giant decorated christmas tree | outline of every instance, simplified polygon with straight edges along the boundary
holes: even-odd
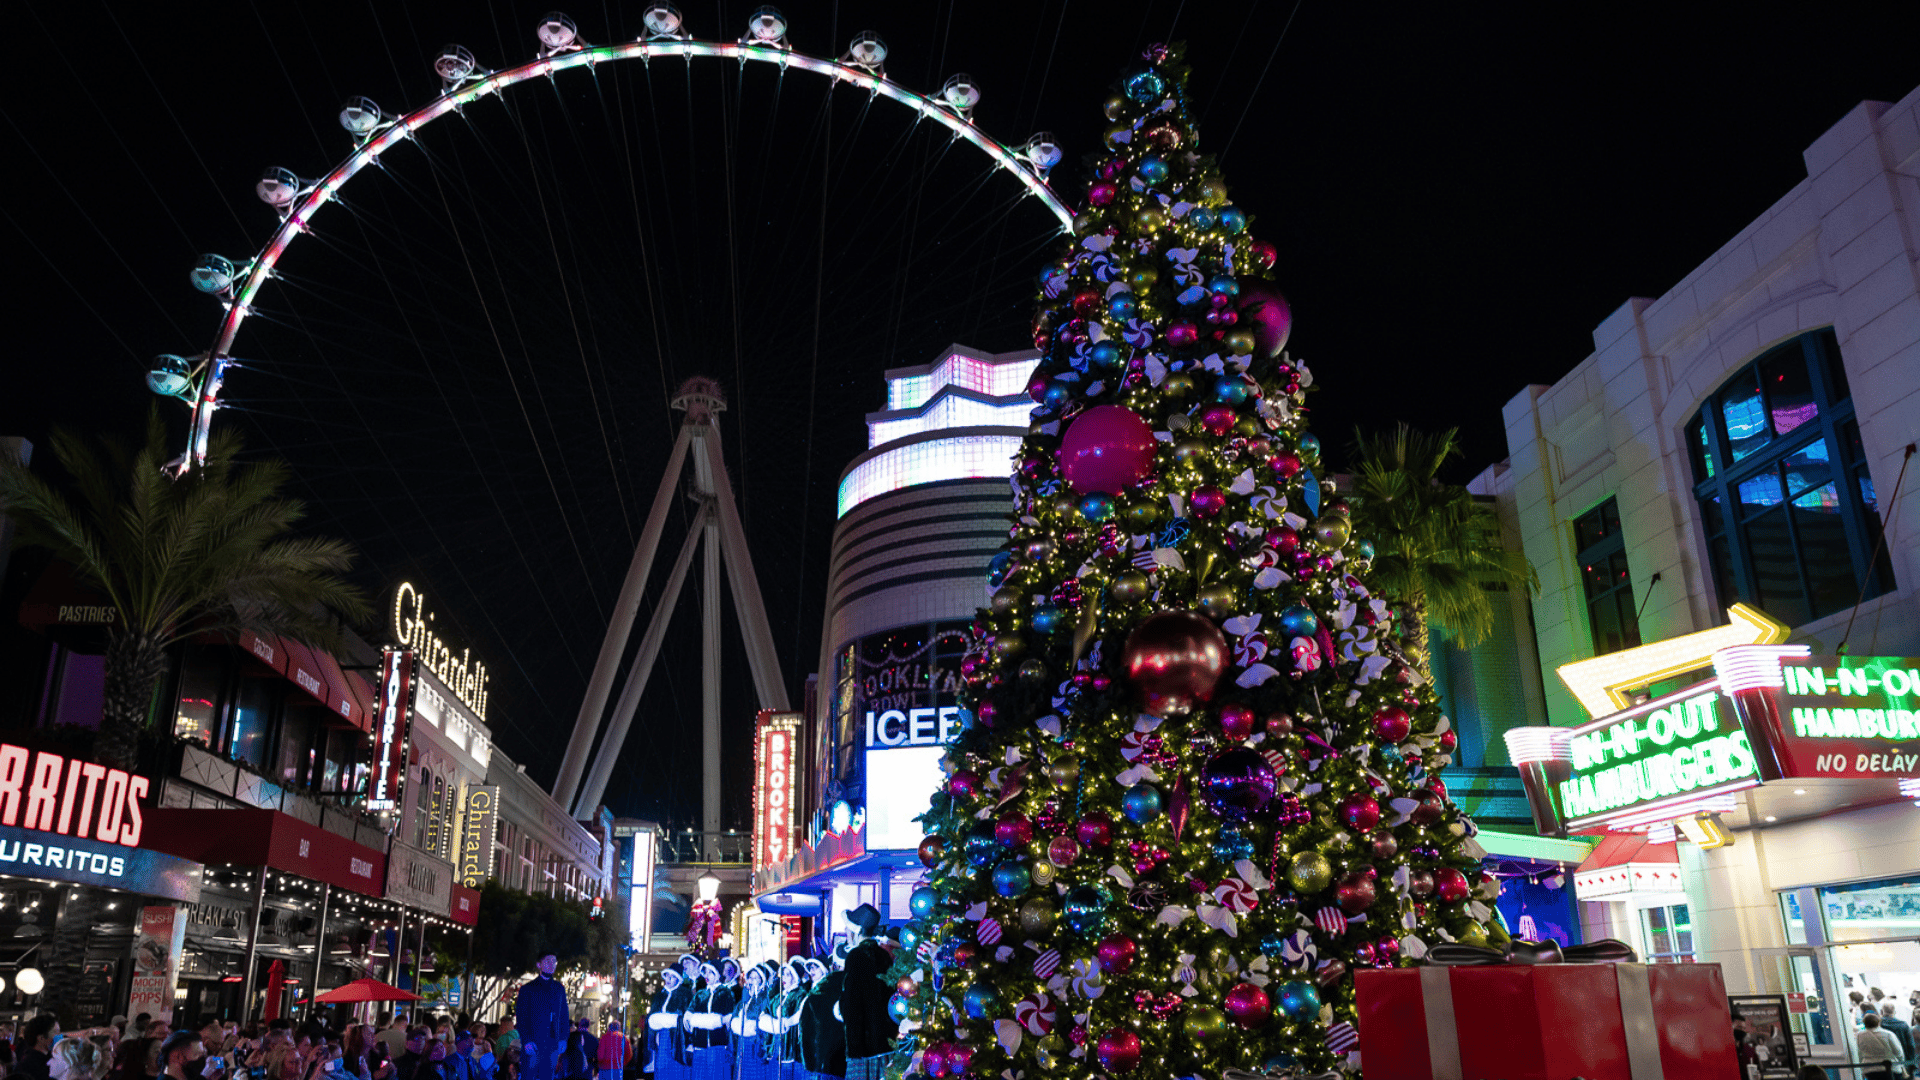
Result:
[[[1121,79],[1073,241],[1041,275],[1032,428],[1014,465],[1016,512],[981,623],[981,650],[966,660],[972,723],[949,753],[946,789],[935,796],[920,857],[929,869],[896,963],[894,1011],[910,1034],[899,1067],[935,1076],[1218,1077],[1225,1068],[1306,1073],[1354,1065],[1353,971],[1410,962],[1435,943],[1503,941],[1471,824],[1449,801],[1439,774],[1456,742],[1434,694],[1396,645],[1390,599],[1368,589],[1369,541],[1354,537],[1306,426],[1307,367],[1284,351],[1290,312],[1270,282],[1275,248],[1254,238],[1211,158],[1200,153],[1179,48],[1155,47]]]

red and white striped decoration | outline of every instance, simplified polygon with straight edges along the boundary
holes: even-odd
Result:
[[[1015,1018],[1031,1035],[1044,1036],[1053,1030],[1057,1014],[1055,1005],[1049,994],[1039,993],[1022,999],[1015,1006]]]
[[[1003,929],[999,921],[992,917],[987,917],[981,921],[977,928],[976,935],[978,941],[981,945],[990,947],[997,944],[1002,939]]]
[[[1244,915],[1253,910],[1258,904],[1259,899],[1257,891],[1247,882],[1237,877],[1227,879],[1214,889],[1212,893],[1217,902],[1236,914]]]
[[[1277,775],[1284,775],[1289,765],[1288,757],[1278,749],[1268,749],[1262,752],[1262,756]]]
[[[1347,927],[1347,916],[1339,907],[1330,905],[1321,908],[1316,912],[1315,921],[1319,928],[1330,934],[1338,936],[1344,933]]]
[[[1034,959],[1033,968],[1035,976],[1041,979],[1046,979],[1052,976],[1059,968],[1061,961],[1061,956],[1057,949],[1046,948]]]
[[[1356,1030],[1350,1022],[1340,1022],[1327,1028],[1325,1042],[1327,1048],[1337,1054],[1344,1053],[1357,1048],[1359,1044],[1359,1038]]]

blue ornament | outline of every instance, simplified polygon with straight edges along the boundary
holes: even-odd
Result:
[[[1371,539],[1362,538],[1353,542],[1353,550],[1356,557],[1361,558],[1373,558],[1376,551],[1375,545]]]
[[[992,880],[995,892],[1000,896],[1010,898],[1019,896],[1025,893],[1031,885],[1031,875],[1026,865],[1018,862],[1007,862],[995,869]]]
[[[1191,523],[1186,518],[1175,518],[1156,532],[1154,542],[1156,547],[1174,548],[1187,539],[1191,532]]]
[[[1120,358],[1120,350],[1109,341],[1103,341],[1093,345],[1089,351],[1089,357],[1093,364],[1104,367],[1109,367],[1119,362]]]
[[[1274,999],[1276,1010],[1289,1018],[1298,1020],[1317,1015],[1321,1006],[1320,996],[1315,986],[1310,983],[1299,981],[1290,981],[1280,985]]]
[[[1322,447],[1320,440],[1310,432],[1299,436],[1296,442],[1296,450],[1302,458],[1309,461],[1317,461],[1321,453]]]
[[[976,983],[967,990],[963,998],[963,1008],[969,1019],[986,1019],[999,1003],[999,998],[992,987],[981,983]]]
[[[1302,497],[1312,515],[1317,517],[1320,513],[1322,502],[1322,493],[1317,478],[1311,469],[1303,468],[1299,475],[1302,486]]]
[[[1200,206],[1193,209],[1189,215],[1188,220],[1196,229],[1205,230],[1210,229],[1217,223],[1218,219],[1214,211],[1208,207]]]
[[[1112,318],[1119,321],[1131,320],[1137,312],[1137,302],[1132,293],[1121,293],[1115,295],[1109,302],[1109,313]]]
[[[1098,936],[1104,928],[1107,918],[1107,910],[1110,900],[1105,891],[1097,885],[1081,884],[1069,889],[1061,901],[1061,921],[1074,933],[1083,937]]]
[[[1241,859],[1251,859],[1256,851],[1256,843],[1236,826],[1228,825],[1220,828],[1211,847],[1211,855],[1215,862],[1223,864],[1231,864]]]
[[[1376,751],[1377,755],[1384,761],[1390,764],[1397,764],[1403,761],[1403,755],[1396,746],[1387,745],[1379,747]]]
[[[1261,954],[1275,960],[1280,957],[1289,938],[1288,934],[1280,932],[1269,932],[1260,938],[1256,947]]]
[[[1227,275],[1217,275],[1208,282],[1209,291],[1216,294],[1222,294],[1230,296],[1237,296],[1240,291],[1240,287],[1236,279]]]
[[[911,895],[909,905],[914,916],[922,918],[930,916],[937,906],[938,900],[938,894],[936,890],[927,886],[922,886],[915,889]]]
[[[910,953],[915,950],[921,939],[919,932],[911,926],[901,928],[900,937],[901,945]]]
[[[1113,511],[1113,496],[1103,493],[1094,493],[1083,497],[1078,505],[1081,514],[1090,521],[1096,522],[1103,521],[1110,517]]]
[[[1067,404],[1071,397],[1071,388],[1065,383],[1055,382],[1049,384],[1043,394],[1044,405],[1052,409],[1058,409]]]
[[[1160,816],[1162,809],[1162,798],[1157,788],[1148,783],[1142,782],[1129,788],[1123,795],[1122,808],[1125,815],[1134,823],[1144,823]]]
[[[1236,207],[1228,206],[1219,211],[1219,220],[1221,225],[1229,234],[1237,234],[1245,230],[1248,222],[1244,213]]]
[[[1126,83],[1126,94],[1134,103],[1144,104],[1153,102],[1165,92],[1165,82],[1156,72],[1144,71],[1131,76]]]
[[[1136,169],[1137,174],[1147,185],[1157,185],[1165,181],[1170,173],[1167,163],[1161,158],[1155,155],[1148,155],[1141,160]]]
[[[890,997],[887,1007],[888,1014],[896,1023],[907,1019],[909,1009],[909,999],[897,993]]]
[[[1250,395],[1250,387],[1245,380],[1236,375],[1222,375],[1216,380],[1215,389],[1216,399],[1223,403],[1236,406],[1247,400]]]
[[[1280,616],[1280,623],[1283,630],[1289,637],[1313,637],[1319,625],[1316,614],[1308,607],[1302,604],[1293,604],[1283,611]]]
[[[994,555],[989,562],[989,587],[997,588],[1004,583],[1012,565],[1012,552],[1002,551]]]
[[[1062,624],[1062,614],[1058,608],[1048,606],[1036,608],[1030,618],[1033,629],[1040,633],[1051,633]]]
[[[992,865],[1000,860],[1004,850],[997,840],[992,823],[986,822],[979,822],[968,829],[965,840],[965,851],[969,862],[975,866],[984,867]]]

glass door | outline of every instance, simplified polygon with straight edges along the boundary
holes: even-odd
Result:
[[[1847,1013],[1845,996],[1836,1002],[1833,990],[1833,978],[1818,949],[1807,947],[1756,948],[1752,952],[1760,992],[1789,994],[1789,1017],[1793,1034],[1803,1037],[1812,1058],[1853,1060],[1850,1032],[1853,1026]]]

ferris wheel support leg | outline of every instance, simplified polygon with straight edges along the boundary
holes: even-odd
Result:
[[[716,437],[706,440],[720,532],[729,579],[760,707],[767,710],[786,711],[789,707],[781,671],[773,645],[763,599],[724,465],[716,429]]]
[[[688,425],[683,424],[679,431],[615,607],[552,793],[561,806],[572,805],[633,625],[669,509],[673,501],[692,435]]]
[[[702,802],[703,846],[712,844],[721,827],[721,764],[720,697],[721,623],[720,567],[722,554],[718,521],[709,515],[702,530],[705,547],[702,588],[702,634],[703,644],[702,677],[703,777]],[[703,857],[717,862],[718,852],[709,852]],[[718,444],[717,437],[704,440],[711,446]]]
[[[654,612],[610,718],[607,732],[572,811],[576,818],[591,815],[600,803],[628,733],[678,602],[697,546],[712,515],[711,507],[702,506],[671,570],[659,603]]]

